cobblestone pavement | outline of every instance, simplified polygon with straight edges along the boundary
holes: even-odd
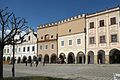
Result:
[[[105,64],[101,65],[87,64],[48,64],[44,66],[41,65],[43,64],[39,64],[38,67],[34,67],[36,66],[34,64],[31,68],[29,64],[27,65],[29,66],[25,66],[25,64],[15,64],[16,77],[23,76],[48,76],[61,78],[65,78],[75,80],[112,80],[113,78],[113,73],[120,73],[120,64]],[[4,67],[4,77],[11,77],[11,71],[12,65],[9,65],[5,64]]]

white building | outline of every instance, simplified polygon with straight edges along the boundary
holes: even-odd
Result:
[[[58,52],[59,58],[63,59],[62,58],[63,55],[66,60],[64,61],[69,64],[70,63],[77,63],[84,64],[85,60],[85,33],[81,33],[77,34],[71,35],[59,37],[58,40],[59,44],[58,42]]]
[[[25,62],[26,58],[28,61],[36,58],[37,56],[37,33],[32,31],[30,28],[30,33],[27,35],[26,35],[24,39],[27,41],[21,44],[15,45],[15,58],[17,63],[24,62]],[[13,50],[12,52],[13,46],[11,45],[6,45],[4,49],[4,53],[3,57],[9,58],[9,56],[11,60],[13,56]]]
[[[4,48],[3,53],[4,51],[3,57],[3,61],[10,61],[10,60],[12,53],[12,46],[10,45],[6,45]]]
[[[85,16],[83,13],[82,15],[76,16],[71,18],[66,21],[66,20],[58,25],[58,57],[60,61],[58,62],[63,63],[73,64],[75,63],[84,64],[85,62],[85,35],[84,31],[85,27]]]
[[[26,35],[24,39],[27,41],[21,44],[17,45],[16,46],[16,51],[17,51],[15,55],[16,58],[18,63],[21,62],[19,61],[25,62],[26,59],[29,60],[33,59],[34,56],[34,58],[37,57],[37,36],[36,32],[33,32],[30,28],[30,33],[27,35]]]

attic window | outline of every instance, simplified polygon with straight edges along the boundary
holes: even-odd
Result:
[[[53,38],[53,35],[51,35],[51,38]]]
[[[45,40],[49,40],[49,34],[46,34],[45,36]]]
[[[30,40],[30,36],[29,35],[28,40]]]
[[[71,32],[71,29],[69,29],[69,32]]]
[[[43,39],[43,36],[41,36],[41,39]]]

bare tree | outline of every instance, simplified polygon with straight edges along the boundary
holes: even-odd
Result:
[[[0,29],[1,33],[0,40],[0,80],[3,79],[3,50],[5,45],[7,45],[11,44],[11,45],[19,43],[17,44],[19,44],[23,42],[24,42],[24,36],[30,33],[28,31],[27,33],[28,26],[26,26],[26,22],[27,23],[25,19],[20,17],[16,17],[14,13],[12,12],[8,12],[8,9],[6,8],[4,9],[0,9]],[[22,35],[20,36],[18,37],[20,38],[14,39],[14,38],[18,35]],[[27,32],[23,35],[20,34],[24,31]]]

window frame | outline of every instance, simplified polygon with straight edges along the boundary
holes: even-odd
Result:
[[[45,49],[48,49],[48,45],[45,45]]]
[[[92,29],[95,27],[94,22],[90,22],[89,24],[89,28]]]
[[[26,50],[25,46],[24,48],[23,46],[23,52],[27,51]]]
[[[28,40],[30,40],[30,36],[28,36]]]
[[[51,47],[51,49],[54,49],[54,44],[52,44]]]
[[[99,22],[99,26],[102,27],[106,26],[105,25],[105,20],[100,20]]]
[[[95,44],[95,37],[89,37],[89,44]]]
[[[40,49],[42,50],[42,45],[40,45]]]
[[[30,51],[30,47],[28,45],[27,50],[27,52]]]
[[[100,37],[99,35],[99,43],[106,43],[106,36],[105,35],[101,35]]]
[[[32,46],[32,51],[35,51],[35,46]]]
[[[116,17],[111,17],[110,20],[110,25],[115,25],[116,23]]]
[[[118,38],[117,34],[111,34],[111,42],[118,42]],[[116,39],[113,39],[114,36],[116,36]]]
[[[64,46],[64,41],[61,41],[61,46]]]
[[[81,39],[79,39],[81,38],[77,39],[77,44],[81,44]]]
[[[72,40],[69,40],[69,45],[72,45]]]

